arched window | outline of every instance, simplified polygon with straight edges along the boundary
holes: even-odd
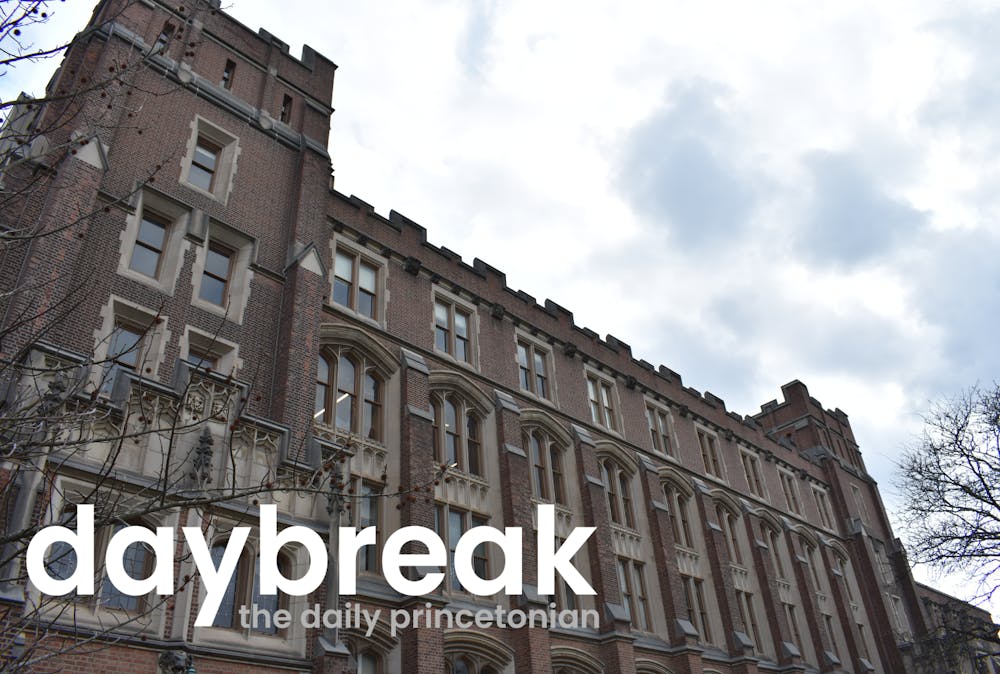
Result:
[[[608,505],[612,522],[630,528],[636,527],[631,495],[631,475],[613,458],[607,457],[600,461],[601,474],[606,488]]]
[[[457,468],[471,474],[479,476],[483,476],[482,437],[482,420],[480,414],[461,396],[453,392],[436,391],[431,393],[431,406],[434,419],[434,446],[436,461],[445,464],[455,464]]]
[[[663,489],[668,511],[668,515],[674,539],[676,545],[689,548],[693,547],[694,540],[691,531],[689,513],[689,497],[674,485],[664,484]]]
[[[135,542],[127,546],[122,556],[122,562],[125,572],[133,579],[140,580],[148,578],[153,569],[153,557],[151,548],[145,543]],[[101,592],[101,603],[108,608],[136,612],[144,609],[144,597],[125,594],[113,585],[105,570],[105,575]],[[126,525],[119,525],[114,528],[112,535],[124,529]]]
[[[318,358],[314,420],[333,425],[339,430],[377,441],[382,439],[383,382],[376,370],[359,353],[347,348],[328,348]]]
[[[524,434],[524,447],[528,450],[530,460],[532,464],[532,487],[534,496],[539,499],[560,504],[566,504],[565,488],[563,474],[563,451],[550,434],[540,428],[530,428]]]

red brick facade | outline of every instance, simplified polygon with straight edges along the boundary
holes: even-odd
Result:
[[[353,630],[298,629],[272,635],[239,628],[192,626],[205,588],[193,577],[176,596],[149,609],[149,624],[89,641],[95,627],[56,613],[4,641],[12,650],[42,639],[46,650],[77,644],[30,671],[80,673],[153,671],[159,654],[172,650],[189,653],[199,673],[264,672],[458,672],[618,673],[911,672],[909,643],[927,631],[923,605],[872,478],[868,475],[845,413],[823,408],[797,380],[752,418],[732,413],[720,398],[685,387],[678,373],[634,358],[627,343],[575,325],[570,311],[507,288],[503,274],[477,259],[471,264],[427,241],[425,229],[394,211],[384,218],[361,200],[333,190],[327,145],[335,64],[306,47],[300,60],[265,30],[255,34],[205,2],[102,2],[53,81],[53,90],[72,90],[141,51],[150,52],[100,126],[88,129],[81,114],[52,132],[52,148],[79,132],[102,150],[99,163],[83,147],[49,158],[46,190],[4,213],[4,228],[31,221],[46,229],[86,213],[72,228],[6,249],[0,272],[5,289],[22,288],[6,308],[2,356],[13,361],[58,348],[85,365],[102,352],[121,318],[156,317],[144,373],[126,380],[134,391],[185,385],[197,339],[208,340],[217,364],[211,383],[242,387],[209,418],[185,417],[231,449],[241,431],[276,440],[249,445],[274,476],[306,476],[346,446],[345,472],[353,475],[344,524],[363,507],[356,484],[382,492],[374,502],[381,546],[391,531],[409,525],[467,528],[474,518],[531,532],[537,503],[559,501],[557,536],[584,525],[597,529],[574,563],[598,592],[595,597],[537,597],[534,536],[524,536],[525,595],[478,598],[446,583],[429,597],[400,597],[378,573],[360,572],[359,595],[340,598],[373,609],[546,608],[550,599],[600,616],[597,628],[406,629],[394,635],[382,624],[370,638]],[[279,501],[283,522],[327,531],[326,502],[265,493],[250,501],[186,510],[163,525],[186,522],[216,536],[269,500]],[[169,220],[155,278],[129,270],[140,220],[148,211]],[[214,244],[230,252],[225,301],[217,308],[200,298]],[[331,380],[337,410],[316,410],[317,362],[323,355],[347,383]],[[190,173],[199,144],[216,151],[212,187],[201,190]],[[141,454],[114,472],[115,488],[133,494],[146,477]],[[45,326],[45,315],[12,330],[10,321],[30,307],[51,308],[72,298],[60,320]],[[86,461],[48,466],[46,480],[88,482]],[[243,470],[222,465],[211,465],[222,481],[254,478],[254,460]],[[9,616],[23,609],[24,592],[5,591],[3,609]],[[288,605],[294,613],[325,599],[325,587]],[[439,347],[434,303],[452,311]],[[72,105],[95,110],[105,104],[97,89]],[[520,379],[519,343],[537,356]],[[41,486],[23,477],[22,498],[40,498]],[[451,441],[457,444],[456,467],[440,476]],[[176,562],[178,578],[192,575],[190,559]],[[338,267],[337,250],[354,262],[349,273]],[[152,54],[168,23],[173,27],[162,51]],[[532,429],[552,443],[535,450]]]

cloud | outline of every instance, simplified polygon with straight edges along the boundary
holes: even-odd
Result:
[[[887,253],[902,242],[905,236],[916,234],[926,223],[926,216],[903,201],[889,196],[880,188],[878,176],[868,174],[857,156],[848,153],[812,152],[803,159],[812,182],[811,196],[806,205],[806,212],[795,235],[798,250],[814,261],[838,263],[849,266],[857,266]]]
[[[668,228],[675,239],[683,245],[699,246],[742,231],[747,225],[753,211],[755,196],[750,180],[732,158],[728,117],[718,102],[724,91],[720,86],[703,81],[692,81],[673,87],[663,106],[630,131],[626,139],[617,182],[618,189],[637,212],[649,221]]]

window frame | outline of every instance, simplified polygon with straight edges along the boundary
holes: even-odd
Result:
[[[676,458],[673,415],[669,409],[646,398],[646,415],[648,427],[654,453],[670,458]]]
[[[198,193],[209,197],[225,205],[231,193],[237,170],[238,158],[241,152],[238,137],[204,118],[196,114],[190,125],[191,131],[182,165],[180,183]],[[204,166],[198,156],[198,148],[215,153],[214,167]],[[192,168],[210,174],[207,187],[194,176],[198,174]]]
[[[554,403],[556,399],[554,385],[555,381],[552,354],[552,350],[538,341],[518,332],[515,336],[515,359],[518,375],[518,386],[521,393],[543,401]],[[539,361],[543,371],[539,376]],[[525,363],[520,358],[523,351]],[[539,388],[544,389],[540,393]]]
[[[633,530],[637,530],[637,521],[632,490],[633,474],[616,458],[612,456],[599,457],[599,466],[602,480],[605,486],[607,507],[612,524]]]
[[[662,484],[662,488],[667,507],[667,512],[670,523],[675,545],[688,550],[694,550],[694,536],[691,528],[690,511],[690,496],[674,484],[668,482]]]
[[[238,251],[216,239],[208,238],[205,254],[205,263],[202,268],[198,286],[198,300],[223,309],[229,306],[230,300],[230,293],[235,263],[238,256]],[[217,302],[204,296],[206,277],[217,283],[221,283],[221,302]],[[209,257],[212,253],[226,258],[226,268],[225,275],[221,276],[214,271],[209,271]]]
[[[368,442],[383,443],[385,436],[385,412],[387,379],[378,367],[360,350],[346,345],[327,345],[321,349],[316,361],[317,370],[313,421],[333,429],[337,433],[344,434]],[[341,360],[348,360],[354,370],[352,380],[353,388],[350,392],[341,388]],[[339,425],[338,404],[343,402],[342,391],[352,398],[347,427]],[[375,398],[368,398],[368,379],[369,375],[375,384]],[[320,370],[324,362],[327,367],[327,376],[325,381],[320,378]],[[366,430],[366,412],[370,407],[370,424]],[[323,408],[319,409],[321,387],[325,387],[323,391]]]
[[[798,497],[796,478],[791,472],[780,467],[778,470],[779,479],[785,499],[786,506],[789,512],[798,516],[802,515],[801,503]]]
[[[219,221],[211,220],[203,239],[198,245],[191,278],[192,288],[192,305],[210,312],[234,323],[242,324],[251,291],[251,284],[253,273],[250,268],[255,252],[256,241],[250,236]],[[224,304],[219,304],[202,296],[205,276],[221,281],[219,274],[208,270],[210,253],[229,252],[227,272],[223,294]]]
[[[619,405],[617,398],[617,390],[614,381],[590,369],[585,369],[585,375],[588,406],[592,423],[615,434],[620,435],[620,420],[618,416]]]
[[[701,426],[696,426],[696,435],[704,468],[707,476],[726,482],[725,468],[722,459],[719,446],[719,436],[715,433]]]
[[[456,296],[436,288],[433,294],[431,320],[434,352],[445,356],[453,362],[478,370],[478,348],[477,344],[478,318],[474,307]],[[467,338],[463,340],[458,336],[457,316],[465,317]],[[438,320],[438,306],[446,311],[446,325],[442,326]],[[457,356],[460,341],[464,342],[465,358]],[[444,343],[443,349],[439,342],[439,337],[443,334]]]
[[[236,63],[231,59],[227,59],[223,69],[223,73],[220,81],[219,86],[226,90],[232,90],[234,75],[235,77]]]
[[[522,442],[531,466],[532,495],[535,499],[564,506],[568,506],[564,461],[566,449],[560,445],[553,435],[540,426],[523,426],[522,431]],[[541,460],[540,464],[536,459],[535,444],[532,444],[533,439],[538,447],[537,455]]]
[[[484,451],[484,430],[485,416],[480,409],[461,393],[451,389],[432,389],[430,396],[430,402],[432,418],[433,448],[436,461],[441,465],[457,464],[454,468],[466,474],[484,479],[486,475],[486,465]],[[455,408],[456,432],[450,432],[444,420],[448,404]],[[454,438],[455,457],[448,456],[449,438]],[[476,438],[469,432],[472,428],[476,429]]]
[[[386,276],[387,263],[386,259],[343,237],[336,237],[331,243],[332,264],[330,268],[329,293],[328,306],[350,315],[379,326],[384,326],[385,316],[384,302],[386,294]],[[371,267],[375,274],[375,287],[372,299],[372,316],[359,310],[361,289],[360,285],[362,264]],[[337,301],[338,279],[344,279],[337,274],[338,256],[349,258],[352,266],[351,278],[347,284],[347,304]]]
[[[628,557],[617,556],[616,563],[623,607],[632,623],[632,628],[644,632],[649,632],[653,631],[653,625],[647,586],[644,572],[646,567],[642,562]]]
[[[473,527],[489,526],[490,516],[446,502],[437,501],[434,508],[434,530],[444,543],[447,554],[446,568],[441,586],[442,590],[448,592],[470,594],[460,583],[457,576],[454,560],[458,540]],[[473,569],[480,578],[490,579],[490,566],[489,543],[482,543],[473,550],[472,561]],[[454,513],[460,523],[460,530],[454,540],[451,531]]]
[[[742,448],[740,451],[741,461],[750,494],[761,499],[767,500],[766,484],[761,467],[761,462],[758,455]]]

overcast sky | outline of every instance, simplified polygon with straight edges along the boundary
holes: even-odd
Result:
[[[929,401],[998,377],[1000,309],[1000,126],[1000,52],[996,48],[1000,14],[986,3],[902,1],[821,3],[441,1],[380,2],[236,0],[227,10],[250,28],[264,27],[298,51],[305,42],[338,64],[331,147],[338,190],[359,196],[385,215],[393,208],[427,227],[430,241],[506,271],[509,285],[573,310],[578,324],[631,343],[634,355],[681,372],[686,385],[713,392],[739,413],[754,413],[792,379],[801,379],[824,405],[847,411],[869,467],[892,510],[894,456],[918,432]],[[54,29],[70,35],[86,22],[92,1],[56,3]],[[54,63],[35,74],[0,79],[5,98],[18,88],[41,89]]]

